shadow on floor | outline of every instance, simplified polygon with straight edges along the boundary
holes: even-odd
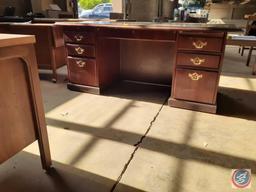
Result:
[[[21,152],[0,166],[0,191],[5,192],[30,191],[28,192],[105,192],[110,191],[116,180],[114,180],[79,169],[63,164],[57,162],[53,162],[53,168],[47,175],[41,168],[40,160],[39,156],[34,155],[26,152]],[[140,192],[143,191],[126,185],[120,184],[128,191]]]
[[[61,67],[62,68],[57,69],[57,76],[58,82],[56,83],[63,83],[68,81],[67,78],[68,80],[67,73],[68,73],[67,70],[67,66],[65,65]],[[52,70],[39,69],[39,76],[41,80],[43,80],[52,82],[53,74]]]
[[[210,151],[203,149],[187,145],[183,143],[181,144],[163,140],[147,136],[143,144],[139,147],[149,150],[162,153],[167,155],[176,157],[185,160],[192,160],[197,161],[203,163],[210,164],[222,167],[229,169],[236,167],[247,167],[252,169],[252,173],[256,174],[256,161],[254,160],[244,158],[216,152]],[[101,128],[101,129],[79,124],[57,120],[47,118],[48,125],[49,124],[56,127],[67,127],[71,130],[92,135],[100,139],[102,138],[126,144],[131,145],[130,141],[143,136],[138,134],[121,130],[113,129],[107,129]],[[86,152],[83,150],[81,155],[84,155]],[[123,137],[125,139],[119,139]]]
[[[256,121],[256,91],[250,91],[238,89],[226,88],[222,87],[219,89],[218,102],[218,114],[221,115],[234,117],[239,118]]]
[[[103,94],[104,96],[108,96],[121,98],[139,101],[152,102],[150,103],[163,104],[164,99],[165,100],[169,97],[171,89],[171,87],[166,86],[162,86],[151,84],[146,84],[134,82],[126,81],[121,81],[114,84],[107,89]]]
[[[245,73],[247,74],[242,73],[238,73],[237,71],[237,73],[229,72],[223,72],[222,71],[221,76],[233,77],[238,78],[236,77],[241,78],[245,78],[256,79],[256,75],[252,75],[252,70],[250,67],[250,73]]]

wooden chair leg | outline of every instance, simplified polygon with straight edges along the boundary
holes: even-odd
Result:
[[[246,48],[242,47],[241,56],[245,55],[244,54],[244,49]]]
[[[246,66],[249,66],[250,62],[253,49],[253,47],[250,47],[248,56]]]
[[[240,55],[241,51],[241,47],[240,45],[238,52]]]

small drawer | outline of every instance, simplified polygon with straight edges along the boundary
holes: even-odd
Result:
[[[186,66],[208,68],[217,69],[219,68],[220,60],[220,56],[211,55],[197,54],[177,53],[177,65],[180,66]]]
[[[180,99],[190,101],[201,102],[199,103],[215,104],[216,100],[216,96],[218,77],[218,73],[216,72],[209,72],[198,70],[176,69],[175,79],[174,82],[173,97],[176,99]]]
[[[66,45],[68,54],[70,56],[87,57],[91,57],[91,58],[95,57],[95,47],[90,45],[80,45],[72,44],[68,44]]]
[[[72,31],[65,31],[64,34],[64,39],[66,43],[70,43],[85,44],[95,44],[95,36],[93,32],[87,31],[89,32],[85,31],[80,32]]]
[[[161,30],[153,29],[155,30],[137,29],[132,29],[128,28],[126,29],[122,29],[118,28],[120,29],[100,29],[99,34],[99,35],[104,36],[115,38],[126,39],[132,39],[149,40],[168,41],[175,41],[177,36],[177,32],[173,30]]]
[[[99,84],[97,79],[96,66],[96,61],[93,59],[83,59],[71,57],[68,57],[68,71],[69,81],[76,84],[91,86],[98,86]]]
[[[144,30],[141,29],[137,30],[133,30],[133,35],[135,39],[141,39],[152,40],[169,41],[175,41],[176,39],[176,31],[162,30]]]
[[[223,38],[209,37],[195,36],[183,35],[179,35],[178,40],[178,50],[184,50],[203,51],[216,52],[220,52],[222,51],[223,43]]]

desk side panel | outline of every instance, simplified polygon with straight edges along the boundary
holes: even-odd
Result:
[[[25,68],[25,63],[19,58],[13,58],[9,59],[0,60],[0,96],[1,100],[0,107],[0,147],[1,145],[0,154],[0,163],[1,163],[17,153],[18,152],[31,143],[36,140],[35,125],[33,118],[33,111],[31,107],[31,99],[29,91],[29,82],[27,78],[27,72]],[[1,56],[1,49],[0,54]]]

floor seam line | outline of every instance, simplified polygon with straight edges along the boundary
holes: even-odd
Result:
[[[168,97],[167,97],[156,114],[148,127],[145,133],[135,145],[134,143],[135,148],[126,164],[125,165],[121,173],[115,183],[111,189],[111,192],[115,192],[113,191],[115,190],[117,186],[120,182],[130,163],[133,159],[136,152],[140,147],[140,145],[141,145],[143,141],[146,137],[151,129],[153,125],[163,108],[167,102],[168,101]]]

